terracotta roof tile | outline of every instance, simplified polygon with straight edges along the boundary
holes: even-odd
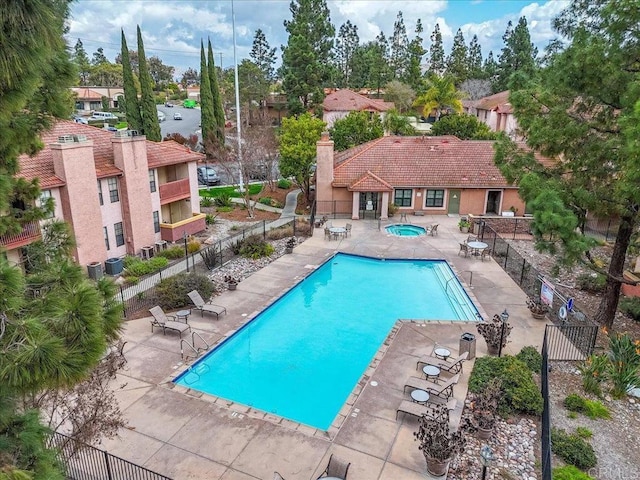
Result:
[[[101,94],[92,90],[88,88],[73,88],[73,91],[76,92],[78,99],[87,100],[101,100],[102,96]]]
[[[511,106],[508,99],[510,91],[506,91],[500,92],[493,95],[481,98],[476,101],[475,106],[477,109],[488,110],[494,110],[502,106],[508,105],[510,110]],[[508,113],[503,111],[500,113]]]
[[[63,181],[54,174],[53,159],[50,145],[57,142],[59,137],[65,135],[83,135],[93,142],[94,160],[97,177],[102,178],[123,174],[121,170],[114,165],[113,149],[111,140],[114,133],[95,127],[64,120],[55,123],[52,129],[44,133],[41,137],[45,147],[33,157],[23,155],[19,156],[20,171],[19,176],[28,179],[39,178],[41,187],[48,188],[64,185]],[[173,141],[161,142],[146,141],[149,168],[154,168],[204,159],[204,155],[191,151],[186,147]]]
[[[500,188],[510,186],[494,163],[494,141],[461,140],[453,136],[433,137],[405,137],[387,136],[336,154],[334,158],[334,186],[357,190],[361,187],[366,188],[373,178],[389,186],[410,188],[423,186],[469,188]]]
[[[380,112],[389,110],[394,108],[394,103],[369,98],[347,89],[341,89],[326,96],[323,103],[324,110],[329,111],[376,111]]]
[[[368,170],[350,185],[349,184],[348,190],[353,191],[366,192],[393,191],[393,187]]]

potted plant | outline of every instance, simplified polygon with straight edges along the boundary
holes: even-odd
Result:
[[[548,313],[549,309],[548,305],[542,303],[539,298],[531,298],[531,297],[527,299],[526,303],[534,319],[545,319],[546,314]]]
[[[295,248],[296,242],[296,238],[294,237],[290,237],[287,241],[285,245],[285,253],[287,254],[291,254],[293,251],[294,246]]]
[[[485,440],[489,439],[494,428],[498,417],[497,411],[500,397],[502,393],[502,384],[499,378],[494,378],[489,381],[485,387],[480,393],[476,394],[470,405],[471,411],[471,417],[467,423],[467,428],[475,433],[479,439]]]
[[[388,207],[388,216],[391,217],[399,210],[399,207],[394,203],[390,203]]]
[[[477,327],[478,332],[483,336],[486,342],[489,355],[490,354],[497,354],[501,348],[506,346],[508,336],[512,330],[512,326],[507,321],[502,319],[500,315],[496,314],[490,322],[483,322],[478,324]]]
[[[238,280],[234,277],[230,275],[225,275],[224,280],[227,285],[228,290],[236,290],[238,282]]]
[[[427,466],[428,473],[435,476],[441,476],[446,473],[449,463],[456,455],[463,452],[466,444],[466,441],[461,431],[453,432],[449,431],[449,412],[446,405],[434,405],[429,415],[423,415],[419,420],[419,427],[418,431],[414,433],[415,440],[419,442],[419,450],[423,453]]]
[[[463,233],[468,233],[469,230],[471,226],[471,224],[467,218],[466,217],[462,217],[458,223],[459,230]]]

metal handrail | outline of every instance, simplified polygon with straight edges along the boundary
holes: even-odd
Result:
[[[197,347],[197,349],[198,355],[200,351],[207,351],[210,347],[210,346],[202,336],[198,333],[194,331],[192,331],[192,347],[195,348],[195,337],[197,336],[205,346],[204,348]]]
[[[183,343],[190,347],[190,349],[194,351],[195,355],[194,359],[195,357],[196,359],[199,355],[199,353],[198,351],[194,346],[184,339],[181,339],[180,345],[181,353],[181,358],[184,359],[184,356]]]

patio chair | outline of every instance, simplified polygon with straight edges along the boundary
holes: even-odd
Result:
[[[324,233],[325,239],[327,239],[331,240],[331,233],[329,227],[325,225],[324,229]]]
[[[438,367],[443,371],[448,372],[452,374],[456,374],[462,372],[462,366],[463,362],[467,359],[469,352],[465,352],[452,360],[444,360],[440,358],[434,356],[428,355],[424,356],[417,361],[417,368],[419,368],[421,364],[424,365],[432,365]]]
[[[429,230],[429,234],[432,236],[436,236],[439,224],[433,224],[430,228]]]
[[[328,464],[326,468],[322,474],[318,478],[326,477],[330,477],[339,479],[346,480],[349,467],[350,463],[343,460],[338,457],[331,454]]]
[[[346,229],[345,233],[345,237],[351,236],[352,224],[350,223],[346,223],[345,229]]]
[[[190,291],[188,294],[196,309],[200,311],[202,317],[204,312],[211,313],[215,314],[218,320],[220,314],[227,312],[225,307],[213,304],[209,302],[205,302],[197,290]]]
[[[478,240],[477,236],[471,235],[469,235],[465,241],[465,243],[476,242]]]
[[[426,391],[431,395],[442,397],[447,399],[453,396],[453,387],[459,381],[460,374],[458,373],[445,382],[440,384],[417,377],[409,377],[405,383],[404,388],[405,392],[407,387]]]
[[[398,415],[402,413],[417,417],[421,417],[425,415],[435,420],[438,420],[435,415],[435,411],[433,407],[434,403],[421,404],[407,400],[402,400],[396,412],[396,420],[398,419]],[[456,399],[452,398],[446,402],[447,410],[455,410],[457,403]]]
[[[459,243],[460,248],[458,253],[459,257],[462,252],[464,255],[464,257],[468,257],[469,253],[469,248],[467,244],[465,243]]]
[[[149,310],[153,318],[150,320],[153,333],[155,327],[162,328],[163,334],[166,334],[167,329],[179,332],[181,336],[184,331],[190,331],[191,327],[185,323],[175,321],[175,316],[166,315],[162,308],[159,306],[155,306]]]
[[[486,248],[482,250],[481,255],[481,259],[483,262],[486,256],[491,257],[491,248]]]

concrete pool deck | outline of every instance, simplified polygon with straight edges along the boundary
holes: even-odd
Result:
[[[418,425],[417,418],[401,415],[396,421],[396,409],[402,400],[410,397],[402,390],[407,377],[420,374],[416,370],[416,359],[431,352],[434,343],[451,347],[456,355],[460,336],[467,331],[477,336],[476,356],[486,356],[486,344],[473,325],[463,322],[399,322],[389,335],[340,413],[336,426],[325,432],[243,406],[174,386],[169,380],[185,367],[180,354],[180,342],[177,332],[152,332],[146,318],[126,322],[124,331],[126,366],[113,385],[128,425],[115,439],[106,440],[99,446],[113,454],[175,479],[271,480],[276,470],[287,480],[308,480],[317,478],[326,466],[330,454],[334,453],[350,462],[349,480],[415,480],[428,478],[425,461],[412,436]],[[385,221],[380,232],[377,221],[332,220],[335,226],[353,223],[352,236],[338,241],[325,240],[322,229],[316,229],[314,236],[295,248],[293,254],[285,255],[241,282],[236,291],[225,292],[214,301],[229,311],[219,319],[193,312],[188,322],[208,343],[213,344],[228,336],[337,251],[386,258],[431,258],[448,260],[486,320],[507,308],[513,329],[504,352],[515,355],[524,345],[541,346],[545,322],[532,319],[525,304],[526,296],[494,260],[458,256],[459,244],[469,235],[459,232],[456,217],[411,217],[410,223],[422,226],[439,223],[438,236],[396,237],[384,232]],[[454,422],[460,416],[472,363],[468,361],[454,390],[459,405],[453,413]]]

